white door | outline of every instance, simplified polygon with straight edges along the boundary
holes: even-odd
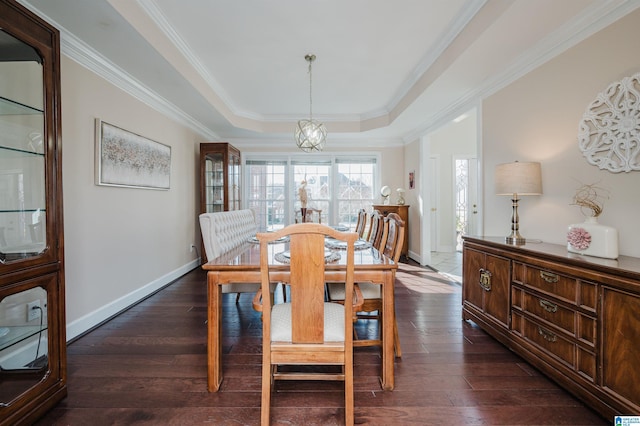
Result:
[[[430,219],[430,231],[431,251],[438,251],[438,204],[439,184],[439,159],[436,155],[429,158],[429,170],[428,168],[430,187],[430,213],[429,211]]]
[[[455,214],[455,231],[456,251],[462,251],[462,235],[477,235],[479,230],[478,181],[477,177],[478,163],[477,158],[473,157],[457,157],[455,160],[455,178],[454,199],[455,204],[454,208]]]

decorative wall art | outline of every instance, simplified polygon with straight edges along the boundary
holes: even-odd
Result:
[[[415,189],[415,172],[414,170],[410,172],[409,173],[409,189]]]
[[[166,190],[170,189],[171,151],[171,147],[130,132],[100,120],[96,118],[96,147],[95,151],[96,161],[95,167],[96,173],[96,184],[99,185]]]
[[[626,77],[619,81],[612,84],[604,91],[597,95],[596,99],[589,104],[579,125],[578,140],[581,151],[589,163],[603,169],[615,173],[640,170],[640,72],[630,77]]]

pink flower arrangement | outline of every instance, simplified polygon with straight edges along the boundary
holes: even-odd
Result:
[[[567,240],[570,245],[577,250],[583,250],[587,249],[590,245],[591,241],[591,235],[584,228],[576,227],[570,230],[567,235]]]

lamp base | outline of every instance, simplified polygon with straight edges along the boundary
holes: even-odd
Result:
[[[505,239],[506,244],[515,245],[524,245],[526,244],[526,240],[524,237],[518,236],[506,236]]]

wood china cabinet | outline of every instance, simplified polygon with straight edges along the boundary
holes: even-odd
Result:
[[[60,109],[60,52],[58,31],[12,0],[0,0],[0,424],[31,424],[66,395],[66,352],[62,201]]]
[[[565,245],[535,243],[518,246],[503,244],[504,239],[464,237],[463,260],[463,319],[473,321],[545,374],[610,420],[617,415],[638,415],[640,411],[640,259],[621,255],[617,260],[596,258],[568,252]]]
[[[200,143],[200,213],[209,213],[238,210],[241,208],[241,184],[240,170],[241,160],[241,154],[239,150],[226,142]],[[204,246],[201,246],[202,259],[206,261]]]
[[[201,213],[205,213],[240,210],[240,168],[241,156],[240,151],[228,143],[220,142],[216,143],[200,143],[200,176],[201,194],[200,199]]]

